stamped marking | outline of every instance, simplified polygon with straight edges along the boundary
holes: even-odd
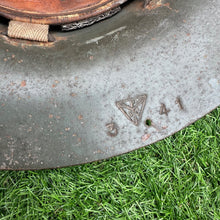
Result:
[[[146,103],[147,95],[143,94],[145,95],[139,95],[133,98],[130,98],[119,101],[116,102],[116,105],[119,109],[125,116],[125,117],[135,125],[138,126],[142,118],[143,113]]]
[[[168,115],[168,114],[170,111],[170,109],[167,109],[165,104],[163,103],[161,103],[160,111],[160,115],[166,114],[167,117]]]
[[[179,97],[177,97],[175,103],[179,106],[180,110],[184,110],[184,109],[181,98]]]
[[[118,125],[117,127],[116,123],[112,123],[114,122],[106,124],[107,131],[107,135],[111,137],[116,137],[118,134]]]

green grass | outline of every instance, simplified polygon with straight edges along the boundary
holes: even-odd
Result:
[[[182,219],[220,219],[220,107],[218,109],[182,131],[158,143],[124,155],[100,162],[96,162],[89,164],[73,167],[54,170],[21,172],[9,171],[0,171],[0,219]]]

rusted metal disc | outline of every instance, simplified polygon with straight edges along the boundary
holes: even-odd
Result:
[[[0,169],[39,169],[61,167],[84,163],[111,157],[154,143],[176,132],[192,123],[220,105],[220,45],[219,30],[220,0],[209,0],[169,0],[167,1],[154,1],[147,8],[143,9],[143,1],[133,1],[129,4],[118,14],[110,19],[106,20],[84,29],[64,33],[52,32],[56,42],[46,44],[8,39],[5,35],[0,35]],[[6,27],[3,23],[0,28],[3,32]]]
[[[68,23],[85,19],[99,15],[113,8],[115,8],[127,0],[82,0],[78,1],[74,0],[39,0],[35,1],[31,0],[24,0],[20,1],[14,0],[1,0],[0,5],[0,14],[8,18],[19,21],[35,23],[46,24],[61,24]]]

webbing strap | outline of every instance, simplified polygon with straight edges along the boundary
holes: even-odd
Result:
[[[13,20],[9,22],[8,32],[8,36],[12,38],[23,39],[36,41],[43,42],[48,42],[49,29],[49,25],[36,24],[32,23],[28,23],[16,21],[14,21]]]

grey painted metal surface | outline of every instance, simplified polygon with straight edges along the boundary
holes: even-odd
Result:
[[[127,152],[160,140],[174,133],[195,121],[220,105],[220,6],[220,0],[174,0],[163,3],[169,3],[153,10],[143,9],[143,1],[135,1],[126,6],[118,15],[88,28],[69,33],[53,33],[57,41],[46,45],[37,43],[31,46],[26,43],[10,40],[3,36],[0,36],[0,169],[40,169],[67,166],[107,158]],[[0,26],[3,31],[5,26]]]

